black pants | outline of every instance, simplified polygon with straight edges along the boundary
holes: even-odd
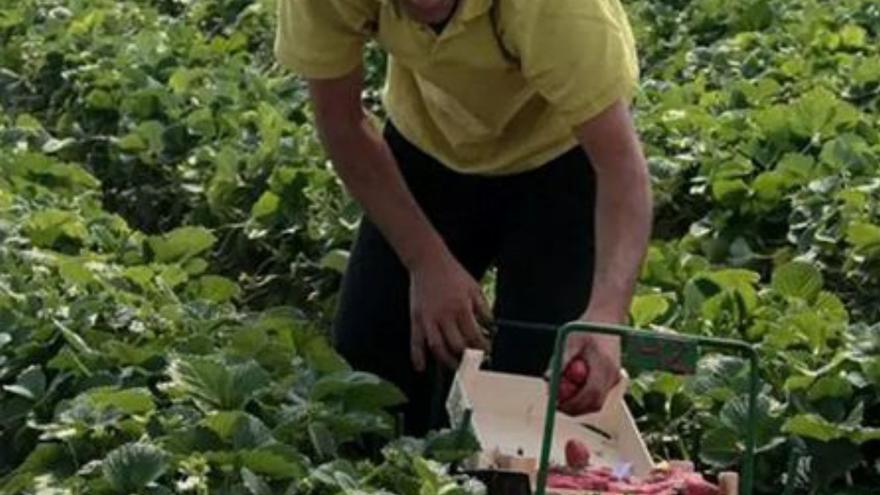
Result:
[[[479,281],[492,265],[497,266],[495,318],[562,324],[577,318],[586,310],[591,288],[594,254],[595,176],[586,154],[578,147],[535,170],[510,176],[496,177],[465,175],[452,171],[411,144],[389,125],[384,133],[414,197],[455,257]],[[438,388],[436,364],[423,374],[414,372],[410,359],[409,274],[375,225],[365,218],[361,224],[344,279],[334,331],[336,348],[356,369],[374,373],[398,385],[410,400],[403,409],[405,433],[422,436],[428,428],[444,427],[445,414],[442,410],[451,373],[445,372]],[[553,333],[501,327],[493,342],[492,369],[538,376],[543,373],[552,354]]]

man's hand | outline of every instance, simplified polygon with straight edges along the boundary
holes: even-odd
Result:
[[[573,396],[559,405],[559,409],[571,415],[578,415],[591,413],[599,411],[604,404],[609,392],[619,381],[621,377],[621,362],[619,338],[614,336],[581,333],[569,335],[563,362],[567,363],[578,355],[588,363],[589,371],[585,385]],[[623,319],[615,312],[591,307],[581,319],[585,321],[599,323],[618,324]]]
[[[470,275],[451,255],[446,253],[416,267],[411,272],[410,292],[411,308],[411,358],[416,371],[424,371],[426,364],[426,347],[439,362],[451,368],[455,368],[462,353],[466,348],[488,349],[488,342],[481,332],[478,319],[488,320],[491,314],[479,285]]]

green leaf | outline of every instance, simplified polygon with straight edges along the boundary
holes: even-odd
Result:
[[[88,230],[76,213],[49,208],[44,210],[33,213],[25,222],[24,231],[36,246],[46,248],[52,248],[58,240],[65,238],[70,240],[83,241],[88,235]]]
[[[86,396],[91,403],[97,408],[104,409],[112,408],[128,414],[144,414],[155,410],[155,405],[151,394],[148,390],[143,388],[121,389],[113,387],[101,387],[87,391]]]
[[[858,84],[865,85],[880,82],[880,56],[874,56],[860,61],[853,72],[852,79]]]
[[[53,189],[60,194],[64,195],[69,192],[84,192],[100,187],[100,182],[80,166],[72,164],[62,163],[44,154],[28,152],[16,157],[15,163],[21,174],[29,180]]]
[[[799,261],[794,261],[777,268],[773,273],[772,278],[772,287],[785,297],[801,299],[808,302],[814,302],[824,284],[823,278],[821,272],[812,264]]]
[[[125,268],[122,273],[127,279],[136,284],[142,289],[147,290],[153,285],[152,283],[155,272],[151,267],[143,265],[138,265]]]
[[[838,171],[848,171],[852,173],[859,173],[873,168],[873,163],[876,159],[873,155],[867,142],[861,137],[855,134],[845,133],[826,143],[823,147],[820,157],[823,163],[826,163]]]
[[[743,4],[743,7],[738,13],[736,25],[738,30],[743,31],[761,31],[769,28],[774,25],[774,21],[776,16],[772,3],[768,0],[751,0]]]
[[[843,330],[843,328],[824,318],[813,309],[808,309],[797,313],[786,316],[782,321],[781,331],[789,332],[794,336],[798,336],[803,337],[813,351],[820,351],[825,350],[828,343],[828,339],[833,337],[839,332]]]
[[[148,147],[148,143],[137,133],[130,133],[117,139],[115,142],[119,149],[126,152],[138,152],[146,150]]]
[[[271,432],[261,420],[248,413],[237,411],[225,411],[213,413],[203,420],[202,424],[217,434],[221,440],[231,443],[235,450],[257,448],[274,441]]]
[[[139,366],[156,357],[161,353],[155,348],[151,346],[137,346],[121,341],[110,341],[103,345],[103,349],[107,357],[117,360],[122,365],[130,365]]]
[[[320,264],[322,268],[330,269],[340,274],[344,274],[345,272],[349,257],[349,252],[341,249],[335,249],[327,253],[322,259]]]
[[[15,27],[25,22],[25,8],[21,6],[16,6],[14,7],[10,5],[1,10],[0,11],[0,28],[6,29]]]
[[[238,161],[239,157],[236,151],[228,147],[223,147],[217,154],[215,161],[215,171],[213,176],[208,183],[206,192],[208,204],[210,205],[212,211],[219,213],[228,211],[232,205],[235,192],[238,188],[242,186],[242,181],[238,176]]]
[[[722,292],[722,287],[716,282],[704,274],[700,274],[689,280],[685,285],[684,292],[685,306],[690,313],[699,314],[705,301]]]
[[[91,271],[83,260],[75,259],[68,259],[60,262],[58,266],[59,274],[63,278],[70,283],[84,287],[96,280]]]
[[[824,442],[843,437],[844,433],[839,427],[829,422],[820,416],[813,414],[800,414],[788,419],[781,428],[783,432],[807,438],[810,438]]]
[[[18,129],[35,132],[44,132],[45,130],[40,121],[32,115],[24,112],[16,117],[14,127]]]
[[[137,135],[146,146],[145,151],[157,155],[161,153],[165,148],[165,144],[163,136],[165,132],[165,127],[161,122],[154,120],[139,123],[136,129]],[[145,156],[141,155],[142,159]]]
[[[816,401],[828,398],[843,399],[849,398],[853,392],[852,387],[848,381],[842,377],[838,376],[824,376],[818,379],[808,390],[807,396],[809,400]]]
[[[355,479],[358,475],[356,468],[350,461],[343,459],[338,459],[322,464],[310,471],[308,475],[310,480],[330,488],[339,489],[343,489],[343,487],[348,485],[349,481]]]
[[[782,157],[774,171],[786,177],[786,181],[794,185],[801,185],[813,179],[815,175],[815,161],[812,156],[796,153],[788,153]]]
[[[808,138],[833,134],[842,128],[847,128],[856,124],[860,117],[860,113],[854,106],[839,99],[832,93],[824,88],[816,88],[803,96],[788,113],[789,122],[793,131],[802,136]]]
[[[699,361],[696,374],[689,380],[689,387],[696,394],[709,396],[720,401],[727,401],[740,394],[745,393],[748,389],[748,364],[741,358],[716,354],[711,354],[704,357]]]
[[[841,40],[844,47],[853,48],[861,48],[865,46],[867,38],[867,33],[865,29],[858,25],[848,24],[840,31]]]
[[[241,457],[243,466],[257,473],[279,479],[300,479],[307,475],[307,460],[293,448],[278,444],[242,452]]]
[[[817,312],[829,318],[837,321],[841,323],[845,323],[849,320],[849,315],[846,307],[839,297],[827,291],[821,291],[818,295],[813,305]]]
[[[639,295],[634,297],[631,305],[630,312],[633,322],[636,327],[642,327],[653,322],[658,318],[664,315],[668,311],[670,306],[666,297],[661,294],[649,294],[647,295]]]
[[[870,249],[875,249],[880,247],[880,226],[868,223],[854,222],[848,226],[846,235],[847,241],[860,251],[866,251]]]
[[[263,220],[275,214],[278,210],[280,199],[273,191],[267,191],[262,194],[257,202],[252,206],[251,213],[251,217],[258,220]]]
[[[769,203],[776,203],[782,199],[792,183],[786,176],[778,172],[771,171],[762,173],[756,178],[752,184],[756,197],[762,201]]]
[[[205,272],[209,266],[208,262],[201,258],[192,258],[184,264],[183,269],[191,276],[199,275]]]
[[[158,263],[169,263],[185,261],[211,248],[215,243],[217,239],[208,229],[201,227],[182,227],[161,236],[152,236],[148,238],[148,242]]]
[[[316,335],[308,340],[302,347],[302,351],[310,367],[321,373],[330,373],[341,372],[350,370],[349,366],[342,357],[338,354],[324,337],[320,335]]]
[[[741,296],[748,310],[754,309],[757,305],[757,294],[754,286],[760,281],[760,275],[753,271],[741,269],[726,269],[717,271],[707,275],[714,282],[724,289],[735,291]]]
[[[39,366],[34,365],[27,368],[19,375],[14,385],[4,385],[3,389],[9,392],[33,401],[41,400],[46,390],[46,377],[42,370]]]
[[[425,446],[425,456],[443,463],[462,462],[474,454],[480,451],[481,445],[470,429],[464,430],[459,429],[451,430],[450,429],[430,433],[426,439]]]
[[[334,438],[327,426],[319,422],[310,422],[307,428],[308,433],[312,446],[316,453],[319,459],[331,459],[337,455],[337,446]]]
[[[54,323],[57,328],[61,331],[62,335],[69,346],[79,354],[89,356],[97,356],[98,354],[95,350],[91,348],[83,338],[60,321],[55,320]]]
[[[236,297],[240,294],[240,287],[232,281],[222,276],[210,275],[205,275],[198,279],[198,297],[218,303],[224,303],[229,301]]]
[[[192,68],[178,67],[171,75],[168,82],[169,87],[177,94],[183,94],[188,91],[189,91],[192,86],[198,84],[202,77],[206,76],[207,70],[203,68]]]
[[[2,478],[2,486],[6,493],[26,493],[32,486],[34,478],[45,473],[51,472],[66,460],[67,450],[59,443],[38,443],[23,462],[7,477]]]
[[[58,139],[51,138],[43,144],[41,151],[47,154],[53,154],[63,150],[69,147],[74,144],[76,144],[76,140],[72,138]]]
[[[1,189],[0,190],[0,210],[8,208],[12,206],[14,201],[14,196],[10,193]]]
[[[246,404],[270,385],[270,377],[266,371],[253,361],[231,366],[216,358],[192,356],[179,357],[173,359],[169,368],[172,387],[181,393],[194,399],[204,409],[234,410],[243,408]]]
[[[377,435],[384,438],[392,438],[394,431],[394,418],[389,414],[383,411],[347,411],[342,414],[337,414],[323,419],[340,443],[359,438],[365,435]]]
[[[795,376],[789,376],[786,380],[783,386],[784,390],[790,392],[795,392],[801,390],[806,389],[811,386],[815,379],[816,378],[812,376],[799,375]]]
[[[858,445],[866,442],[876,441],[880,440],[880,428],[872,427],[861,427],[850,433],[849,438]]]
[[[260,147],[259,152],[262,157],[266,157],[276,152],[280,144],[281,136],[285,126],[285,119],[274,105],[272,105],[265,101],[259,103],[257,122],[261,137]]]
[[[185,283],[189,278],[188,273],[177,264],[164,266],[158,276],[158,280],[167,287],[173,289]]]
[[[86,96],[85,101],[89,108],[100,110],[109,110],[115,108],[115,103],[111,94],[105,91],[98,89],[92,91]]]
[[[774,415],[773,409],[779,405],[767,396],[761,395],[756,399],[755,420],[753,424],[749,419],[749,407],[748,394],[741,394],[730,400],[725,402],[719,413],[720,423],[737,434],[739,438],[746,438],[750,429],[754,428],[756,435],[756,446],[759,448],[771,443],[778,433],[779,422]]]
[[[374,375],[361,372],[342,371],[325,376],[320,379],[314,384],[310,395],[312,400],[319,401],[340,401],[349,408],[373,410],[402,404],[406,399],[402,392],[390,382],[385,381]]]
[[[789,116],[790,109],[782,105],[774,105],[761,108],[755,111],[753,117],[758,127],[762,130],[764,135],[771,141],[785,142],[788,137],[790,125]]]
[[[271,488],[264,480],[247,468],[245,466],[241,471],[242,482],[249,491],[251,495],[273,495],[273,492]]]
[[[215,120],[210,108],[199,108],[190,113],[185,119],[185,122],[190,132],[199,136],[210,137],[214,135],[216,131]]]
[[[143,489],[149,484],[156,481],[168,470],[170,457],[167,453],[155,445],[144,443],[128,443],[111,452],[102,462],[103,477],[112,488],[119,493],[129,493],[138,492]]]
[[[749,188],[743,179],[721,179],[712,182],[712,193],[714,198],[722,204],[733,205],[740,202],[748,196]]]
[[[741,453],[739,446],[740,438],[735,431],[722,427],[709,429],[703,436],[700,443],[700,459],[707,464],[719,468],[725,468],[731,466],[737,462]]]
[[[865,375],[872,384],[876,387],[880,387],[880,356],[874,356],[866,359],[861,362],[861,367]]]

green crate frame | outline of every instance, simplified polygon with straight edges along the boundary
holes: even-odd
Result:
[[[622,352],[626,352],[625,339],[637,339],[661,341],[673,340],[686,345],[696,346],[698,350],[706,348],[736,352],[746,357],[749,362],[748,418],[744,462],[743,460],[739,495],[752,495],[754,482],[754,467],[757,424],[757,401],[759,386],[758,354],[753,345],[737,340],[640,330],[631,327],[585,322],[572,322],[564,325],[560,328],[550,325],[506,320],[496,320],[493,326],[506,326],[535,329],[558,330],[557,332],[549,379],[549,394],[546,411],[540,460],[536,483],[536,495],[547,495],[547,482],[555,422],[557,397],[562,370],[562,359],[565,343],[570,335],[576,333],[590,333],[617,336],[622,340]]]

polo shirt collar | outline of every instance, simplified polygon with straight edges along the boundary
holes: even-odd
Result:
[[[501,0],[459,0],[460,4],[459,7],[461,11],[458,15],[462,21],[468,21],[484,14],[490,10],[493,1],[503,1]],[[381,4],[387,5],[391,4],[391,0],[379,0]]]
[[[463,10],[459,13],[463,21],[468,21],[484,14],[490,10],[493,1],[503,1],[501,0],[459,0],[462,4],[458,7]]]

